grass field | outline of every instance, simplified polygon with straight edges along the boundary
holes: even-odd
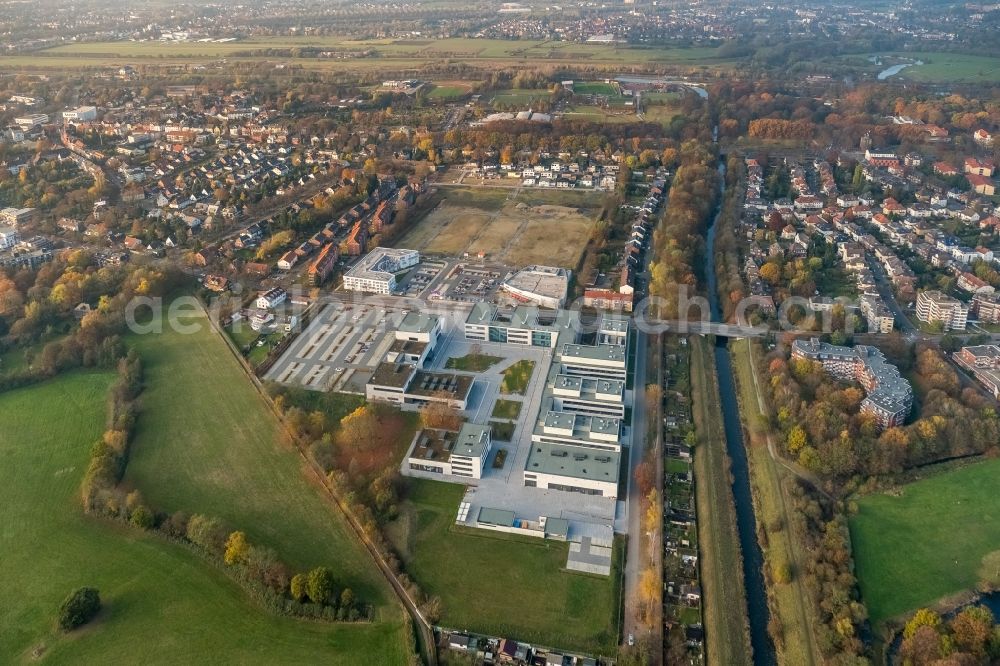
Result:
[[[519,360],[504,371],[501,386],[501,393],[524,394],[530,381],[535,365],[534,361],[528,360]]]
[[[125,481],[141,489],[152,505],[166,511],[181,510],[215,515],[246,532],[250,541],[272,546],[295,570],[327,565],[363,599],[386,607],[390,592],[361,545],[356,540],[337,509],[306,480],[301,460],[290,446],[282,444],[278,423],[231,355],[222,339],[210,330],[206,321],[197,334],[183,335],[164,327],[163,334],[136,336],[131,341],[143,356],[147,383]]]
[[[475,254],[482,251],[492,260],[519,266],[534,264],[552,265],[575,268],[590,236],[599,202],[596,193],[583,191],[553,192],[518,190],[512,188],[443,187],[442,201],[414,224],[397,244],[402,247],[409,247],[424,252],[450,255]],[[557,236],[562,240],[556,248],[545,241]]]
[[[410,480],[409,498],[403,503],[401,517],[390,528],[390,535],[404,562],[407,571],[424,590],[442,599],[444,625],[494,635],[512,637],[567,649],[576,649],[612,655],[617,642],[617,571],[608,578],[564,572],[568,549],[567,543],[454,527],[455,514],[465,489],[460,485],[421,480]]]
[[[841,56],[835,61],[846,61],[874,76],[880,72],[896,64],[921,62],[924,64],[908,66],[886,80],[888,81],[905,80],[924,82],[961,83],[1000,83],[1000,58],[988,56],[938,52],[905,52],[854,54]],[[874,57],[878,57],[878,63],[869,59]]]
[[[992,83],[1000,82],[1000,58],[973,55],[937,53],[906,53],[908,57],[920,60],[925,64],[906,68],[899,74],[902,78],[915,81],[935,82]]]
[[[434,86],[428,94],[428,97],[432,99],[451,100],[459,98],[471,92],[471,86],[467,83],[459,81],[444,81],[440,82],[435,82]]]
[[[481,372],[503,360],[501,357],[493,356],[485,354],[469,354],[461,357],[453,357],[448,359],[445,365],[446,368],[466,371]]]
[[[691,360],[692,412],[698,437],[694,460],[696,499],[698,515],[698,538],[701,554],[701,583],[704,590],[704,618],[706,630],[707,662],[710,666],[751,663],[746,600],[736,516],[730,482],[729,466],[714,370],[714,360],[708,343],[702,337],[694,336],[690,338]]]
[[[621,107],[614,107],[607,109],[596,106],[579,104],[575,105],[569,105],[565,108],[564,115],[565,120],[584,120],[592,122],[615,123],[633,123],[642,120],[630,109],[625,109]]]
[[[594,95],[617,96],[618,93],[614,85],[601,81],[580,81],[573,84],[573,93],[581,95]]]
[[[552,95],[547,89],[511,89],[495,91],[490,102],[494,104],[515,105],[529,105],[541,101],[548,101]]]
[[[922,606],[929,605],[943,597],[974,588],[978,581],[978,572],[984,555],[1000,548],[1000,501],[997,494],[997,479],[1000,474],[1000,460],[991,460],[934,475],[901,487],[898,493],[866,496],[858,500],[858,513],[851,518],[850,525],[855,561],[864,600],[873,623],[879,623]]]
[[[0,430],[0,503],[0,578],[0,663],[44,662],[57,664],[158,663],[205,663],[208,654],[233,663],[308,663],[318,661],[373,664],[405,663],[402,613],[395,621],[367,625],[332,625],[274,616],[254,606],[239,587],[216,567],[187,549],[157,536],[83,514],[79,501],[79,488],[91,445],[104,428],[105,394],[113,378],[111,374],[77,372],[28,388],[0,395],[4,426]],[[98,587],[105,607],[92,624],[67,637],[55,630],[56,608],[69,591],[84,584]]]
[[[498,399],[494,405],[492,413],[492,418],[499,419],[516,420],[520,412],[522,404],[521,402],[512,400]]]

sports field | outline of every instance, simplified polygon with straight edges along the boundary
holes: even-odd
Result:
[[[433,87],[428,94],[428,97],[432,99],[450,100],[459,98],[471,92],[472,87],[469,83],[460,81],[435,81]]]
[[[873,623],[879,623],[942,598],[976,586],[983,556],[1000,548],[1000,501],[997,494],[997,480],[1000,475],[1000,460],[990,460],[935,475],[901,487],[898,493],[867,496],[858,501],[858,514],[851,518],[850,525],[855,560],[863,596]]]
[[[434,481],[410,480],[409,496],[401,509],[401,516],[390,528],[391,536],[409,574],[427,593],[441,597],[443,625],[499,636],[610,655],[617,644],[617,608],[620,547],[616,547],[616,568],[609,579],[564,571],[568,549],[567,543],[454,527],[456,511],[465,486]]]
[[[575,268],[589,238],[596,214],[597,197],[594,193],[582,191],[545,193],[536,191],[528,192],[514,188],[481,188],[449,187],[444,189],[441,203],[430,211],[401,238],[397,245],[431,253],[451,255],[473,254],[483,251],[491,260],[518,266],[540,264]],[[560,237],[560,243],[555,247],[545,241]]]
[[[340,513],[307,481],[298,455],[289,445],[283,444],[277,421],[255,391],[222,340],[204,322],[199,333],[183,335],[165,326],[163,334],[135,336],[131,339],[144,360],[146,383],[135,439],[125,481],[141,489],[152,505],[166,511],[181,510],[215,515],[246,532],[250,541],[272,546],[291,567],[302,570],[321,565],[330,566],[342,584],[352,587],[361,598],[387,608],[390,592],[365,551],[350,532]]]
[[[35,386],[0,395],[0,414],[4,414],[4,427],[0,429],[0,503],[0,579],[0,663],[106,664],[111,663],[175,664],[204,662],[207,654],[224,655],[223,660],[234,663],[307,663],[319,661],[373,664],[406,663],[403,617],[377,624],[333,625],[275,616],[258,608],[232,580],[191,551],[158,536],[85,515],[79,503],[79,488],[91,445],[104,428],[105,394],[113,378],[112,374],[76,372]],[[68,636],[55,631],[56,609],[69,591],[84,584],[99,588],[104,607],[93,623]]]

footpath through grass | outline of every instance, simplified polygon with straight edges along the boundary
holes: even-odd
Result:
[[[712,352],[708,342],[700,336],[690,336],[691,354],[692,410],[698,439],[694,459],[700,565],[708,662],[709,666],[751,663],[745,586],[742,574],[742,558],[737,529],[737,520],[730,482],[729,463]]]
[[[984,556],[1000,548],[1000,496],[997,491],[1000,474],[1000,460],[989,460],[935,475],[903,486],[893,493],[867,496],[857,501],[858,513],[849,520],[855,561],[863,597],[873,623],[877,624],[956,593],[974,588],[979,580],[978,572]]]
[[[405,630],[401,612],[394,622],[354,625],[334,625],[275,616],[253,605],[242,589],[216,567],[184,547],[152,534],[83,514],[78,491],[91,446],[104,429],[106,391],[114,377],[110,373],[75,372],[29,388],[0,394],[0,414],[4,414],[0,437],[0,503],[0,580],[0,663],[21,663],[40,660],[56,664],[142,663],[147,664],[204,663],[210,654],[216,663],[311,663],[323,660],[333,663],[372,664],[406,663],[408,658],[401,636]],[[68,636],[54,630],[58,605],[73,588],[86,585],[98,587],[105,607],[92,623]]]
[[[546,645],[608,655],[616,650],[620,565],[622,548],[616,544],[616,566],[609,578],[564,571],[568,550],[568,543],[455,527],[454,521],[465,487],[457,484],[410,479],[407,500],[403,504],[400,518],[390,526],[389,533],[405,564],[406,571],[428,594],[440,596],[443,608],[442,625]]]
[[[351,587],[361,599],[381,607],[388,604],[390,590],[339,512],[306,477],[300,457],[283,439],[277,420],[253,388],[222,339],[204,322],[199,333],[184,335],[165,328],[162,334],[138,336],[131,338],[144,360],[147,387],[142,396],[142,405],[125,482],[140,488],[152,506],[162,510],[214,515],[246,533],[250,541],[272,546],[293,569],[303,570],[322,565],[332,568],[340,584]]]

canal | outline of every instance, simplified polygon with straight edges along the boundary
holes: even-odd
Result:
[[[767,630],[769,615],[763,569],[763,556],[756,534],[756,522],[752,498],[747,453],[745,448],[730,354],[724,338],[717,338],[714,350],[715,362],[728,455],[731,461],[732,483],[743,563],[742,575],[745,583],[753,660],[754,666],[769,666],[777,663],[775,649]],[[718,296],[714,249],[717,223],[722,213],[722,200],[725,193],[725,156],[720,158],[718,170],[722,181],[719,202],[707,232],[704,265],[712,322],[723,322]]]

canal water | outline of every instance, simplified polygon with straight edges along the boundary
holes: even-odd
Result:
[[[733,572],[733,576],[742,575],[745,583],[754,666],[770,666],[777,663],[775,649],[767,630],[769,615],[763,569],[763,555],[756,536],[756,522],[752,498],[747,455],[744,443],[730,354],[724,338],[717,338],[714,354],[728,454],[731,460],[732,484],[738,527],[738,536],[742,551],[743,572]],[[722,212],[722,198],[725,192],[725,157],[720,160],[718,171],[722,182],[719,203],[707,232],[704,265],[712,322],[723,322],[718,295],[714,248],[717,223]]]

